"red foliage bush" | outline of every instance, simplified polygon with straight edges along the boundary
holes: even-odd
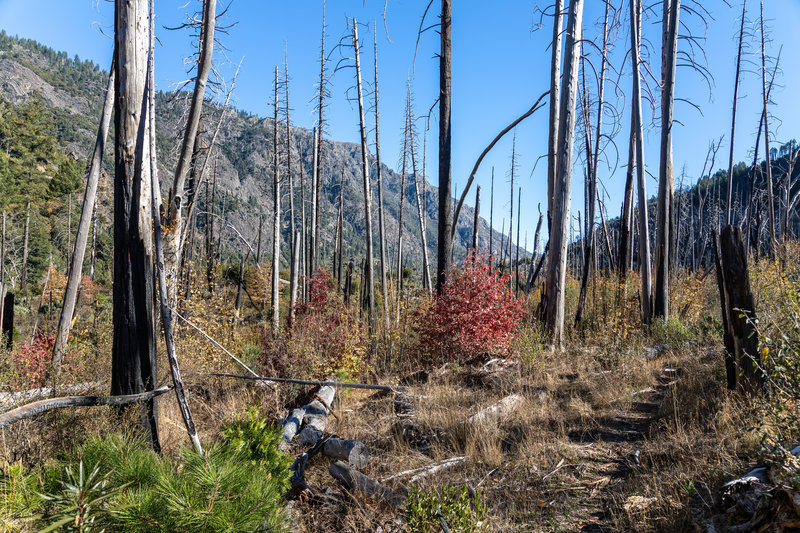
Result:
[[[465,358],[482,353],[507,353],[515,330],[525,314],[524,306],[513,294],[509,288],[509,277],[501,275],[499,271],[488,264],[488,253],[479,250],[476,254],[471,253],[459,264],[453,267],[449,273],[441,295],[436,297],[426,319],[421,321],[420,340],[428,353],[441,361]]]
[[[15,390],[22,390],[39,387],[43,386],[47,367],[51,360],[55,337],[50,335],[49,337],[36,337],[31,345],[23,344],[18,350],[14,351],[12,355],[15,373],[12,379],[12,385]]]

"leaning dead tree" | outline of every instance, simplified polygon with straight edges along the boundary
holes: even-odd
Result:
[[[183,251],[183,232],[184,224],[190,222],[190,216],[184,217],[183,210],[184,206],[186,178],[191,166],[193,149],[198,132],[208,78],[211,68],[216,20],[216,8],[217,0],[204,0],[195,85],[172,186],[169,195],[165,224],[171,230],[165,235],[166,244],[167,278],[170,282],[170,301],[173,306],[177,300],[177,284]]]
[[[115,142],[113,308],[113,331],[111,395],[137,395],[155,388],[157,380],[153,311],[154,293],[152,213],[150,209],[152,192],[149,160],[150,152],[147,140],[151,125],[146,113],[147,105],[148,21],[148,0],[132,0],[115,4],[115,55],[116,71],[121,74],[115,78]],[[151,399],[141,411],[141,427],[152,448],[159,449],[156,404]]]
[[[114,106],[115,66],[115,59],[111,65],[106,95],[87,180],[82,209],[77,232],[75,245],[70,262],[68,278],[58,325],[56,331],[56,336],[52,361],[52,367],[53,377],[58,376],[66,349],[70,328],[82,275],[82,270],[90,228],[95,207],[99,179],[112,112]]]
[[[357,95],[360,117],[361,153],[361,157],[365,213],[366,275],[365,283],[367,292],[366,296],[369,313],[370,328],[374,328],[375,314],[373,251],[372,218],[372,197],[369,173],[365,116],[362,89],[362,84],[360,64],[360,52],[357,28],[357,20],[353,17],[352,24],[352,39],[355,57]]]
[[[183,383],[176,355],[173,331],[172,314],[169,307],[162,225],[160,212],[161,204],[160,187],[158,176],[155,123],[155,92],[154,69],[155,38],[154,23],[154,0],[149,0],[150,14],[150,37],[148,61],[148,88],[147,92],[148,106],[148,116],[150,124],[148,140],[149,144],[149,159],[151,186],[152,192],[151,201],[156,259],[159,300],[162,326],[164,331],[166,349],[177,402],[189,437],[195,450],[199,453],[203,452],[201,444],[185,394]]]
[[[580,53],[581,47],[583,10],[584,0],[574,0],[569,7],[564,53],[565,55],[559,116],[557,152],[558,156],[557,170],[552,199],[549,258],[546,288],[545,323],[554,345],[561,345],[564,332],[564,315],[567,250],[569,239],[570,208],[575,117]]]

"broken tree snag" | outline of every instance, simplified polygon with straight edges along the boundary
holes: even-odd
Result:
[[[305,408],[296,408],[290,412],[286,419],[283,421],[282,428],[283,427],[281,448],[288,447],[299,430],[305,415]]]
[[[341,461],[336,461],[329,466],[329,473],[349,490],[355,492],[359,492],[369,497],[380,500],[394,507],[403,508],[406,504],[406,496],[395,492],[360,472],[350,467]]]
[[[307,445],[312,445],[319,440],[327,425],[329,411],[328,407],[332,404],[336,388],[333,386],[328,385],[320,388],[316,395],[320,398],[313,401],[304,407],[305,412],[303,419],[304,427],[298,436],[299,443],[304,446]]]
[[[727,316],[728,314],[725,293],[725,284],[721,260],[721,248],[720,235],[714,230],[712,230],[712,241],[714,249],[715,269],[717,274],[718,290],[720,295],[721,305],[721,316],[723,325],[724,357],[725,363],[727,388],[735,391],[737,383],[737,373],[735,361],[733,355],[734,351],[733,342],[729,328],[727,326],[729,322]]]
[[[730,340],[730,346],[726,342],[726,350],[732,357],[742,378],[740,387],[747,392],[756,392],[763,386],[763,375],[760,369],[760,360],[758,350],[758,333],[754,325],[756,317],[754,300],[751,292],[747,260],[741,235],[741,230],[737,227],[729,225],[723,228],[719,240],[718,257],[723,288],[721,294],[722,304],[725,309],[725,329]]]
[[[15,297],[13,293],[8,292],[3,299],[2,324],[2,334],[6,344],[6,349],[11,350],[13,345],[14,313],[14,305]]]
[[[366,466],[369,460],[369,452],[365,445],[359,441],[334,438],[330,438],[324,444],[322,450],[323,454],[330,457],[348,462],[355,467],[360,468]]]
[[[497,402],[474,414],[467,419],[467,423],[479,424],[504,419],[521,406],[524,401],[523,396],[515,393],[505,397]]]

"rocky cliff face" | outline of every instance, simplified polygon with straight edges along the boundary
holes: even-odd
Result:
[[[87,158],[91,154],[108,74],[96,65],[54,51],[32,41],[22,40],[0,34],[0,96],[16,104],[39,95],[52,111],[59,137],[79,157]],[[261,216],[267,229],[272,211],[272,151],[273,121],[230,108],[226,114],[204,178],[210,184],[216,175],[217,191],[215,211],[223,217],[220,224],[223,259],[241,254],[246,249],[232,229],[231,224],[254,244]],[[324,263],[329,264],[333,248],[340,189],[344,200],[344,242],[346,256],[358,261],[364,254],[365,221],[359,145],[325,140],[322,152],[321,244]],[[184,95],[159,94],[157,100],[157,135],[163,195],[167,194],[178,151],[187,101]],[[301,219],[301,182],[309,191],[312,171],[312,132],[294,126],[291,130],[291,156],[297,224]],[[387,260],[395,256],[401,193],[399,173],[382,164],[387,250]],[[404,196],[404,255],[411,266],[420,267],[422,250],[413,175],[408,175]],[[436,265],[437,189],[420,177],[424,198],[428,246],[432,269]],[[288,240],[290,230],[285,123],[279,123],[280,174],[282,178],[283,238]],[[461,214],[455,241],[455,257],[462,257],[471,240],[474,210],[466,205]],[[101,209],[110,220],[111,200],[110,172],[114,153],[106,153],[106,173],[101,184]],[[374,159],[370,156],[373,196],[373,219],[376,264],[379,257],[377,175]],[[208,143],[221,110],[209,103],[202,128],[207,132],[203,138]],[[203,184],[198,190],[199,198],[197,222],[201,236],[208,206]],[[479,244],[488,247],[489,229],[485,220],[481,219]],[[269,250],[269,231],[265,231],[261,250]],[[289,246],[282,251],[284,265],[288,265]],[[306,214],[310,212],[310,196],[306,191]],[[500,235],[495,231],[495,249],[499,248]]]

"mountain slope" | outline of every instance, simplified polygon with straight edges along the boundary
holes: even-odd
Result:
[[[0,35],[0,96],[16,105],[39,95],[53,115],[58,137],[80,158],[87,159],[93,145],[108,73],[93,63],[73,58],[32,41],[9,36],[3,31]],[[255,242],[260,216],[269,221],[272,207],[272,150],[273,120],[230,109],[226,114],[205,178],[210,182],[215,172],[218,190],[216,211],[225,217],[221,239],[223,259],[237,255],[245,249],[229,225],[235,226],[249,241]],[[326,264],[333,249],[340,184],[344,184],[344,228],[345,258],[352,257],[357,261],[364,253],[364,218],[360,163],[360,145],[325,140],[322,153],[321,253]],[[167,194],[182,131],[186,95],[160,93],[157,98],[157,134],[163,193]],[[388,258],[394,255],[397,242],[401,175],[382,165]],[[421,239],[412,176],[406,176],[404,231],[404,255],[415,267],[421,265]],[[292,154],[294,182],[299,191],[301,171],[308,188],[312,169],[312,139],[310,130],[292,127]],[[426,226],[430,260],[433,269],[436,261],[437,189],[425,181]],[[471,240],[474,209],[465,205],[460,217],[455,240],[455,257],[462,257]],[[101,185],[101,209],[110,219],[111,189],[108,177],[103,177]],[[216,123],[220,110],[207,102],[204,125],[207,140]],[[204,187],[200,187],[197,224],[203,226],[206,211]],[[289,237],[288,192],[283,199],[283,239]],[[488,246],[488,224],[481,218],[479,245]],[[372,160],[373,205],[377,206],[376,166]],[[279,124],[279,146],[285,150],[285,124]],[[378,255],[377,207],[373,219],[377,262]],[[285,153],[281,153],[281,176],[286,177]],[[107,153],[105,170],[110,173],[113,154]],[[295,198],[299,225],[300,195],[297,191]],[[284,265],[288,265],[288,246],[282,250]],[[495,231],[494,239],[499,245],[500,235]],[[269,249],[265,240],[261,249]],[[284,179],[283,191],[289,190]]]

